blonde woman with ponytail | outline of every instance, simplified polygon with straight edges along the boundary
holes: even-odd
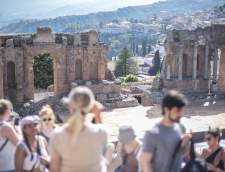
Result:
[[[91,112],[98,107],[93,94],[91,90],[85,87],[77,87],[71,91],[68,97],[62,100],[67,103],[71,116],[67,123],[66,123],[61,127],[56,129],[50,141],[51,155],[51,163],[50,167],[52,172],[106,172],[106,164],[104,154],[107,144],[107,135],[106,131],[101,124],[96,125],[91,123],[86,120],[86,115]]]

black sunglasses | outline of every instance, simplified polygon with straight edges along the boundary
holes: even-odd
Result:
[[[210,137],[206,137],[205,140],[207,141],[211,141],[213,139]]]
[[[49,122],[53,120],[50,118],[43,118],[43,122],[44,122],[48,121]]]

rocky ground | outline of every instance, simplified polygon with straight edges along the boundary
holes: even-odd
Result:
[[[128,108],[119,109],[115,109],[109,112],[103,112],[103,120],[107,127],[109,131],[110,135],[110,140],[113,141],[117,140],[118,129],[120,125],[128,124],[133,126],[137,132],[138,137],[143,137],[144,132],[148,129],[158,121],[160,120],[161,115],[161,111],[160,106],[156,105],[157,106],[145,107],[141,106]],[[196,132],[207,131],[210,126],[219,127],[224,130],[225,126],[225,100],[219,101],[214,104],[207,106],[192,105],[188,106],[186,110],[186,114],[182,121],[188,131]]]
[[[182,122],[186,127],[188,131],[192,130],[193,132],[206,131],[209,126],[216,126],[221,128],[225,128],[225,99],[216,97],[200,96],[194,96],[190,95],[188,98],[191,104],[186,108],[185,116],[182,121]],[[109,131],[110,135],[110,141],[117,141],[118,130],[119,126],[124,124],[128,124],[133,126],[137,132],[138,137],[143,137],[144,132],[148,129],[158,121],[160,120],[161,114],[161,110],[160,105],[155,105],[146,107],[141,106],[133,107],[117,109],[105,110],[102,115],[103,116],[103,120]],[[20,113],[18,114],[25,116],[25,115],[38,114],[38,112],[43,105],[47,104],[51,105],[57,116],[59,122],[65,121],[69,117],[69,113],[66,107],[62,104],[61,99],[51,96],[46,99],[42,99],[49,95],[41,93],[36,96],[39,101],[27,103],[21,108],[16,111]]]

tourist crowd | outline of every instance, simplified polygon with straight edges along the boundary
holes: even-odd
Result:
[[[85,87],[77,87],[70,92],[68,96],[62,100],[67,106],[71,115],[68,121],[63,124],[56,124],[56,118],[53,109],[48,105],[43,106],[40,110],[38,116],[28,116],[24,117],[20,120],[18,115],[13,111],[13,107],[10,101],[3,99],[0,100],[0,172],[104,172],[189,172],[225,172],[225,151],[220,145],[221,134],[219,129],[211,128],[205,134],[205,140],[209,147],[200,152],[196,153],[193,142],[192,135],[187,133],[184,126],[179,122],[184,114],[184,109],[187,103],[186,97],[177,91],[169,91],[165,96],[162,102],[162,120],[156,124],[146,132],[142,142],[136,135],[132,126],[124,125],[119,128],[118,141],[116,145],[108,142],[108,134],[102,122],[101,115],[102,105],[96,101],[91,90]],[[94,117],[92,121],[87,119],[88,113],[93,113]]]

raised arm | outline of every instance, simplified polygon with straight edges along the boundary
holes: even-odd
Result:
[[[26,156],[26,154],[22,146],[23,145],[18,145],[16,149],[15,158],[15,168],[16,172],[23,172],[23,166],[24,160]]]
[[[15,145],[17,145],[19,142],[19,137],[16,132],[14,128],[10,125],[5,125],[2,129],[2,135],[7,138],[8,138],[10,142],[11,142]]]

